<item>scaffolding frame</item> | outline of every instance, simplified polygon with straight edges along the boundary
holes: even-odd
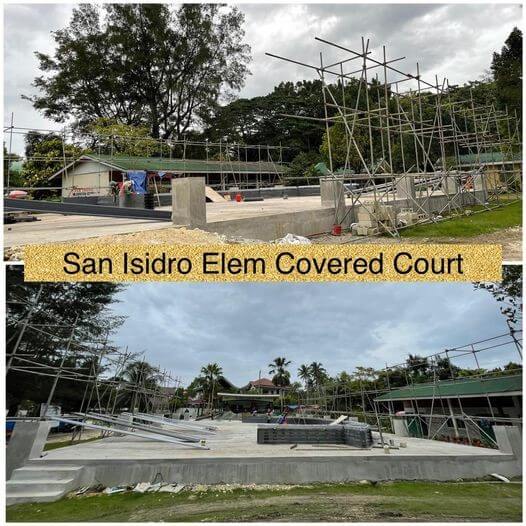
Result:
[[[477,370],[481,370],[479,358],[480,353],[499,350],[505,347],[515,350],[522,365],[522,330],[511,328],[508,332],[456,347],[447,349],[422,357],[420,362],[411,364],[407,362],[389,365],[377,370],[361,368],[354,376],[359,385],[359,390],[354,390],[345,385],[322,385],[297,393],[299,406],[303,416],[309,415],[334,417],[342,415],[359,417],[366,423],[374,423],[379,431],[392,429],[393,419],[396,415],[393,400],[379,402],[375,399],[381,395],[409,387],[432,384],[433,392],[429,412],[422,411],[418,404],[418,399],[411,400],[411,413],[404,416],[420,421],[428,429],[426,439],[441,439],[440,432],[449,422],[453,425],[456,438],[461,439],[457,422],[461,422],[466,431],[468,442],[474,443],[469,434],[469,426],[476,430],[492,447],[496,446],[496,442],[481,425],[482,421],[498,424],[522,426],[522,418],[507,417],[499,416],[493,407],[489,391],[480,396],[487,400],[489,414],[483,416],[471,414],[465,411],[460,396],[450,396],[459,404],[456,412],[451,405],[445,406],[446,397],[441,395],[441,383],[461,380],[463,382],[487,380],[496,377],[499,373],[481,373],[461,378],[455,377],[453,360],[472,358]],[[433,370],[433,381],[420,384],[416,382],[413,373],[423,364],[427,364]],[[405,380],[405,386],[391,386],[388,376],[394,372],[403,373]],[[444,358],[449,367],[449,377],[441,379],[437,377],[437,371],[440,361],[444,364]],[[387,386],[383,388],[378,387],[377,382],[382,375],[385,379]],[[431,425],[434,419],[441,420],[440,425],[435,431]],[[522,367],[516,371],[510,369],[507,374],[522,374]],[[366,381],[373,381],[374,389],[364,387]]]
[[[381,58],[373,58],[369,39],[361,38],[361,49],[357,51],[315,36],[316,41],[333,50],[345,53],[344,57],[327,65],[322,51],[319,55],[319,64],[312,64],[270,53],[266,55],[315,72],[321,82],[325,117],[287,116],[318,122],[325,127],[329,163],[328,172],[320,178],[334,183],[334,223],[340,225],[351,222],[351,230],[356,234],[356,212],[359,206],[369,219],[359,235],[372,236],[386,233],[398,239],[402,229],[418,224],[433,223],[468,213],[466,209],[473,207],[479,212],[491,210],[521,199],[521,162],[514,158],[514,152],[522,152],[519,117],[497,109],[494,104],[476,104],[471,86],[467,100],[454,100],[455,86],[451,86],[448,79],[428,81],[422,77],[420,64],[416,62],[416,73],[408,73],[397,64],[407,57],[388,58],[385,45],[381,49]],[[343,168],[335,170],[335,146],[331,141],[331,128],[337,124],[343,125],[346,156]],[[486,169],[485,154],[496,151],[502,155],[501,169],[496,173]],[[358,156],[360,169],[356,174],[351,168],[351,154]],[[357,85],[356,94],[350,101],[345,88],[351,84]],[[475,155],[475,161],[469,165],[462,162],[462,154]],[[401,152],[399,167],[393,161],[395,147]],[[411,212],[410,220],[398,218],[397,212]],[[346,72],[350,61],[358,61],[357,69]],[[360,145],[358,133],[360,129],[368,139]],[[432,158],[434,149],[440,152],[438,159]],[[429,116],[425,115],[425,110],[434,112]],[[401,92],[400,85],[409,87]]]

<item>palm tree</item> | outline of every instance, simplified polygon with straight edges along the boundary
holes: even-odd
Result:
[[[221,367],[216,363],[210,363],[201,368],[201,377],[200,377],[202,388],[206,395],[208,400],[207,406],[210,410],[213,406],[216,383],[223,376],[223,372]]]
[[[269,374],[273,374],[272,381],[276,386],[286,386],[290,385],[290,372],[286,370],[286,367],[290,365],[291,362],[284,357],[277,357],[268,365],[269,369]]]
[[[316,362],[312,362],[310,365],[310,372],[312,380],[315,386],[319,387],[326,381],[328,377],[326,369],[323,367],[322,363]]]
[[[312,382],[311,371],[310,366],[306,365],[307,364],[302,364],[298,369],[298,377],[302,380],[303,380],[306,390],[309,390],[312,386]]]
[[[120,375],[119,380],[127,385],[120,399],[120,402],[131,403],[131,410],[134,411],[137,404],[147,409],[147,404],[141,404],[141,400],[137,397],[143,393],[146,402],[152,394],[158,387],[162,376],[158,368],[155,367],[143,360],[138,360],[129,363]]]

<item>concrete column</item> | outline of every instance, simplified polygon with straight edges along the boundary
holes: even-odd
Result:
[[[51,421],[16,421],[14,429],[6,449],[6,480],[9,480],[13,471],[18,468],[23,466],[27,460],[40,457],[47,439],[51,425]]]
[[[473,189],[476,196],[478,200],[485,202],[487,199],[487,191],[486,178],[487,174],[484,172],[480,173],[473,176]]]
[[[336,207],[336,223],[342,220],[345,214],[345,188],[343,184],[340,180],[320,178],[320,185],[321,205],[325,206]]]
[[[516,460],[517,472],[518,475],[522,475],[522,436],[521,429],[517,426],[499,426],[495,425],[493,428],[497,444],[501,453],[514,455]]]
[[[198,227],[206,225],[206,212],[205,179],[202,177],[185,177],[187,178],[172,179],[172,222],[177,225],[182,225],[192,227]]]
[[[442,189],[445,195],[455,195],[458,191],[457,178],[456,174],[450,173],[444,173],[442,181]]]
[[[395,182],[396,192],[396,196],[397,200],[405,201],[405,205],[403,202],[399,204],[403,207],[411,208],[415,206],[414,201],[416,197],[415,185],[415,181],[414,177],[409,175],[396,178]]]

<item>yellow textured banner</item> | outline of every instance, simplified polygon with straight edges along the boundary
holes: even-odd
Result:
[[[375,282],[384,281],[501,281],[502,250],[500,245],[416,244],[292,245],[247,244],[243,245],[153,245],[84,244],[52,244],[28,246],[25,250],[25,281],[245,281],[290,281],[294,282],[319,281]]]

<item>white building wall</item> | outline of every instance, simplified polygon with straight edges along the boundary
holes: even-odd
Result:
[[[109,186],[110,178],[109,169],[105,166],[93,161],[79,162],[76,166],[72,167],[62,174],[62,197],[77,197],[100,196],[107,196],[110,192]]]

